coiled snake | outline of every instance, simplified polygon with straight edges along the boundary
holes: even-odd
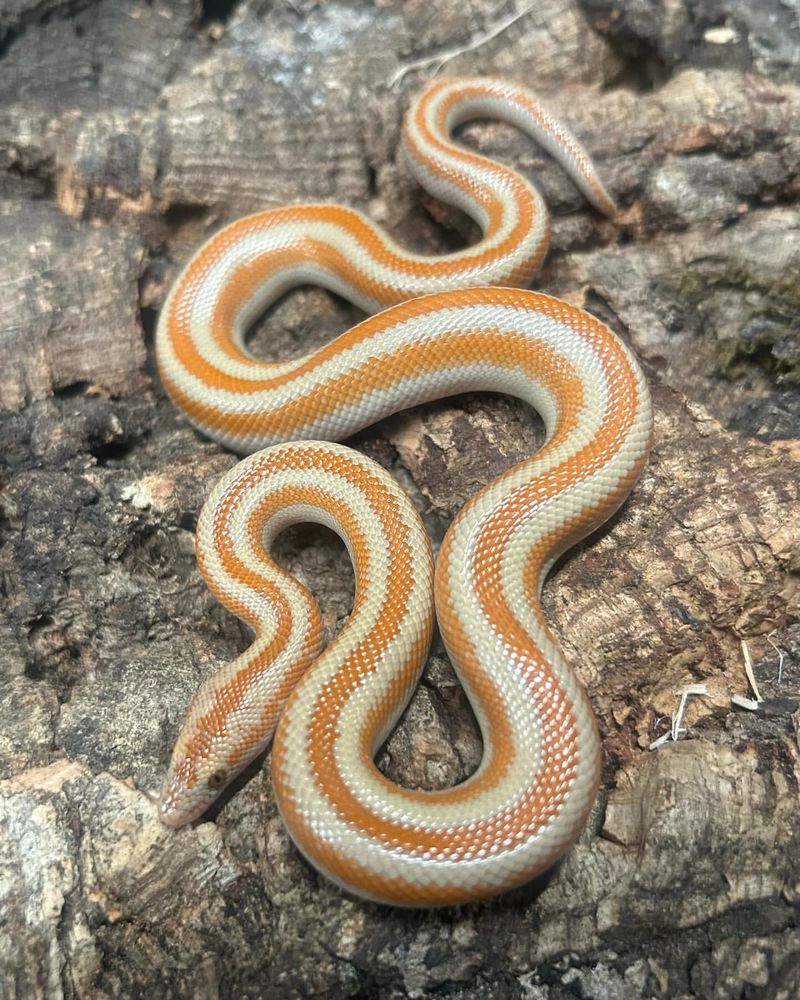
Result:
[[[380,902],[415,906],[456,904],[491,896],[527,881],[567,850],[583,827],[597,787],[600,757],[596,727],[586,696],[544,621],[539,599],[542,580],[558,555],[603,522],[625,499],[645,463],[652,426],[647,386],[630,353],[604,325],[571,304],[517,287],[528,283],[548,248],[548,214],[538,192],[514,171],[458,146],[450,136],[458,123],[475,117],[503,119],[528,132],[560,162],[596,209],[611,215],[615,208],[578,143],[519,86],[486,79],[435,80],[413,104],[404,122],[404,155],[413,174],[428,191],[472,215],[484,237],[468,248],[435,259],[403,250],[359,212],[333,205],[299,205],[249,216],[216,233],[192,258],[166,301],[157,332],[158,367],[169,395],[199,429],[233,449],[251,454],[218,483],[202,510],[197,532],[198,561],[211,590],[256,633],[251,647],[208,679],[193,698],[159,800],[162,821],[175,827],[200,816],[225,785],[270,742],[277,804],[295,843],[321,872],[353,892]],[[424,401],[476,389],[506,392],[531,403],[544,418],[548,439],[541,450],[485,487],[465,505],[449,528],[434,571],[428,542],[413,507],[388,474],[359,454],[328,441],[341,439],[388,414]],[[378,771],[373,758],[408,702],[424,665],[434,619],[433,591],[442,637],[480,725],[485,750],[478,771],[457,787],[435,792],[399,788]],[[243,339],[254,318],[287,289],[305,282],[328,287],[374,315],[320,350],[290,361],[268,362],[251,357]],[[319,609],[308,591],[269,559],[269,542],[285,527],[302,519],[328,524],[344,538],[356,570],[356,598],[348,624],[323,652]]]

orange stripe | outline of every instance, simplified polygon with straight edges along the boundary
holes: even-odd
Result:
[[[341,407],[356,405],[377,391],[392,388],[401,380],[452,368],[457,357],[458,367],[490,358],[497,367],[524,370],[532,379],[538,376],[538,357],[532,341],[491,331],[472,331],[463,333],[442,334],[439,339],[417,345],[413,354],[401,352],[380,355],[340,376],[332,373],[331,378],[314,386],[294,400],[286,400],[276,409],[254,409],[222,414],[215,406],[185,395],[171,383],[166,387],[193,421],[226,433],[255,435],[288,440],[297,437],[310,422]]]
[[[215,532],[215,550],[226,574],[271,603],[277,625],[274,636],[266,648],[252,657],[242,654],[242,664],[229,682],[216,688],[212,705],[198,722],[193,740],[185,747],[187,757],[203,757],[215,736],[224,731],[229,714],[239,708],[252,681],[271,665],[286,645],[292,624],[291,612],[281,589],[263,575],[241,561],[235,552],[233,542],[227,531]],[[253,511],[247,523],[248,539],[255,550],[261,547],[264,528],[269,519],[288,505],[299,503],[322,504],[343,522],[362,574],[367,563],[368,552],[366,539],[344,505],[326,493],[321,501],[320,490],[312,487],[287,486],[270,494]],[[274,571],[286,577],[306,600],[306,620],[310,623],[305,643],[306,653],[286,676],[273,702],[271,714],[264,717],[253,731],[251,740],[242,743],[228,761],[229,766],[234,767],[272,727],[286,698],[319,651],[322,638],[322,625],[317,606],[311,594],[265,555]],[[320,452],[286,451],[256,465],[217,501],[214,517],[215,524],[227,526],[248,487],[283,469],[320,468]],[[263,622],[249,605],[235,598],[210,571],[201,549],[198,553],[198,563],[210,589],[227,608],[254,628],[256,641],[261,637]],[[371,478],[348,475],[351,466],[326,452],[324,465],[366,491]],[[352,614],[356,615],[360,598],[358,594]]]
[[[241,664],[229,681],[214,688],[212,704],[197,721],[191,738],[184,748],[185,757],[192,761],[205,757],[218,736],[226,731],[230,714],[240,707],[252,682],[270,667],[287,643],[292,624],[291,610],[280,588],[241,562],[234,552],[231,539],[225,531],[215,537],[216,553],[226,573],[270,603],[276,630],[268,646],[256,654],[245,652],[239,658]],[[305,646],[308,654],[300,658],[282,684],[276,702],[278,706],[275,715],[308,666],[318,653],[322,636],[322,625],[318,609],[313,598],[303,586],[293,580],[293,584],[306,600],[305,620],[308,624]],[[210,589],[230,612],[253,626],[256,643],[260,639],[264,620],[254,615],[251,608],[223,589],[207,566],[202,550],[198,550],[198,565]],[[241,499],[241,492],[237,490],[223,495],[215,512],[215,523],[224,525]],[[275,719],[264,718],[261,737],[255,735],[250,743],[242,741],[228,760],[228,765],[233,768],[274,723]],[[255,516],[263,525],[266,518],[273,512],[265,502]],[[191,786],[197,778],[195,769],[186,781]],[[277,572],[284,572],[275,565]]]
[[[407,850],[417,853],[432,851],[448,857],[459,857],[476,848],[474,837],[460,830],[428,833],[383,820],[362,806],[350,790],[335,764],[334,743],[347,697],[368,667],[364,662],[348,662],[341,667],[343,678],[339,691],[326,691],[322,708],[318,705],[309,729],[307,750],[310,762],[321,789],[337,812],[350,824],[387,844],[403,844]],[[457,647],[456,660],[488,721],[493,753],[478,777],[456,788],[435,794],[439,803],[460,802],[498,784],[504,778],[514,753],[510,727],[503,705],[496,700],[494,684],[481,667],[459,623],[449,621],[448,646]],[[553,393],[568,400],[557,434],[558,441],[574,426],[578,416],[582,396],[576,376],[547,345],[528,343],[528,348],[537,355],[536,371]],[[516,808],[518,840],[524,839],[531,828],[537,828],[559,809],[563,796],[548,785],[545,796],[532,794]],[[512,827],[506,813],[482,827],[483,844],[488,841],[487,831],[503,829],[506,835]],[[392,793],[414,802],[429,796],[396,787],[386,779],[378,777]],[[303,838],[314,835],[297,816],[303,832],[293,827],[293,833],[308,853],[314,853],[314,847]],[[374,727],[362,737],[362,763],[369,764]],[[376,719],[387,718],[391,692],[376,707]],[[280,795],[281,807],[289,810],[288,795]],[[548,667],[542,661],[539,668],[547,673]],[[528,638],[521,649],[530,649]],[[370,648],[366,655],[375,655],[375,648]],[[461,641],[452,642],[458,634]]]
[[[332,472],[356,487],[381,520],[382,528],[392,550],[406,553],[406,578],[412,582],[410,549],[403,520],[395,498],[367,469],[336,454],[308,449],[285,449],[257,467],[248,479],[258,480],[284,469],[307,469],[318,473],[321,469]],[[276,513],[293,504],[306,504],[328,510],[338,521],[351,546],[357,580],[363,580],[370,564],[367,540],[345,502],[315,486],[291,485],[271,493],[254,510],[246,525],[250,544],[256,548],[260,545],[266,523]],[[217,553],[226,572],[256,592],[263,593],[266,581],[238,559],[228,533],[222,533],[217,540]],[[230,712],[236,708],[251,675],[249,668],[238,672],[228,691],[220,690],[217,695]],[[247,491],[246,480],[237,482],[215,512],[215,524],[228,525],[235,502]],[[286,643],[287,633],[282,628],[259,661],[270,661]],[[301,666],[282,687],[281,700],[296,684],[305,667]],[[393,611],[399,621],[408,611],[393,593]],[[357,591],[351,618],[356,619],[364,597],[362,585]],[[307,595],[317,619],[318,612],[312,597]],[[221,594],[222,599],[230,606],[234,603]],[[411,680],[416,679],[416,666],[411,672]]]
[[[177,361],[210,387],[247,394],[293,384],[301,373],[318,370],[342,351],[405,320],[472,303],[520,304],[568,325],[594,347],[614,391],[610,417],[591,442],[547,474],[513,490],[482,525],[472,553],[472,577],[479,604],[514,659],[538,709],[542,727],[542,755],[537,774],[518,802],[497,815],[440,832],[383,819],[357,801],[338,769],[335,750],[348,700],[377,668],[408,616],[415,585],[411,547],[393,494],[361,468],[327,452],[287,450],[272,468],[320,468],[319,461],[357,485],[380,518],[389,543],[391,597],[387,592],[374,631],[351,650],[318,695],[304,730],[309,765],[320,790],[340,816],[356,830],[406,854],[459,860],[478,851],[497,856],[523,843],[560,811],[578,766],[576,717],[550,663],[516,619],[504,593],[499,556],[535,510],[604,465],[626,439],[637,413],[638,385],[627,358],[606,329],[581,312],[545,296],[521,293],[517,299],[499,291],[449,292],[405,305],[365,322],[303,361],[291,372],[273,376],[274,364],[246,358],[232,339],[236,315],[271,275],[310,261],[346,279],[374,301],[396,302],[407,293],[369,278],[327,243],[310,235],[317,220],[345,227],[371,257],[407,275],[449,275],[464,281],[514,250],[535,226],[536,202],[525,182],[513,172],[449,142],[446,116],[460,102],[488,94],[519,102],[476,83],[447,95],[436,112],[435,131],[427,128],[424,108],[445,82],[431,86],[416,106],[416,122],[425,140],[422,149],[406,136],[413,157],[480,202],[487,215],[486,239],[503,226],[503,199],[471,177],[476,167],[489,170],[509,188],[518,205],[518,223],[500,246],[431,260],[395,252],[367,221],[336,206],[300,206],[260,214],[231,225],[208,242],[185,270],[164,321]],[[274,412],[220,413],[215,406],[185,396],[160,367],[167,390],[196,423],[239,441],[251,436],[291,437],[314,419],[420,374],[487,359],[542,381],[559,401],[559,423],[545,450],[553,450],[578,423],[584,388],[572,365],[545,344],[494,330],[460,331],[455,328],[407,352],[386,353],[287,402]],[[463,802],[504,781],[515,752],[505,707],[448,600],[439,599],[442,632],[476,704],[486,718],[492,741],[479,774],[456,788],[433,794],[399,788],[375,772],[389,794],[422,804]],[[301,815],[286,772],[282,735],[289,712],[278,725],[273,760],[276,795],[293,836],[306,854],[329,875],[374,897],[428,905],[474,899],[475,887],[425,886],[383,876],[344,856],[315,831],[316,818]],[[204,359],[193,343],[189,322],[192,303],[219,256],[250,231],[292,220],[301,224],[297,241],[234,268],[209,317],[210,334],[220,350],[264,375],[254,381],[229,376]],[[224,572],[275,603],[276,627],[268,650],[244,664],[235,678],[216,690],[214,704],[201,720],[193,749],[199,755],[228,714],[240,706],[250,682],[288,642],[291,611],[279,588],[237,558],[230,536],[221,529],[214,539]],[[268,519],[288,504],[323,504],[339,521],[353,552],[357,580],[370,566],[366,538],[346,504],[312,486],[288,486],[269,495],[247,518],[249,542],[257,547]],[[617,506],[645,458],[611,494],[544,536],[526,555],[522,585],[541,623],[538,587],[540,568],[555,553],[602,521]],[[414,642],[411,654],[359,732],[361,766],[370,767],[378,733],[411,693],[427,643],[427,632]],[[247,486],[248,476],[223,494],[214,524],[225,526]],[[546,250],[550,222],[544,219],[544,238],[530,259],[516,266],[507,281],[527,280]],[[207,576],[211,589],[240,617],[261,628],[247,607]],[[279,691],[278,709],[311,658],[306,656]],[[311,604],[311,637],[322,631],[316,606],[308,592],[293,581]],[[435,150],[444,151],[461,166],[443,169],[436,165]],[[509,876],[498,892],[533,876],[529,870]],[[245,739],[230,758],[232,767],[245,756],[251,743]],[[448,532],[439,564],[446,567],[454,533]],[[446,597],[446,571],[436,577],[437,596]],[[271,471],[265,463],[251,471],[253,481]],[[360,585],[353,610],[354,619],[364,599]],[[537,870],[546,867],[561,850],[556,846]],[[544,125],[538,107],[521,104]],[[301,698],[302,680],[291,698]],[[541,453],[515,470],[541,459]]]
[[[188,332],[188,319],[192,301],[219,257],[250,231],[263,230],[289,222],[306,224],[310,230],[292,245],[260,256],[255,262],[241,265],[232,274],[226,287],[226,314],[235,315],[241,305],[270,274],[300,263],[316,262],[361,290],[363,294],[385,306],[401,301],[409,295],[410,287],[395,288],[372,279],[331,247],[313,237],[314,224],[323,222],[342,227],[360,242],[368,256],[414,279],[423,276],[458,276],[458,271],[466,271],[464,278],[468,280],[484,269],[512,254],[534,228],[536,207],[528,186],[515,172],[481,156],[470,153],[449,142],[443,142],[426,128],[423,101],[417,109],[417,123],[431,145],[459,159],[468,168],[492,169],[514,195],[518,216],[515,227],[502,243],[481,254],[470,254],[466,262],[461,253],[438,258],[425,258],[395,252],[372,226],[351,210],[339,206],[314,204],[288,207],[256,214],[231,224],[210,239],[188,265],[181,278],[169,307],[168,332],[173,340]],[[489,216],[484,240],[491,238],[503,222],[503,202],[483,185],[477,186],[467,175],[448,178],[482,205]],[[506,285],[527,281],[537,268],[546,251],[549,238],[549,219],[541,242],[530,260],[520,264],[506,280]],[[229,327],[221,337],[216,333],[218,345],[231,356],[246,363],[258,364],[238,350]],[[442,171],[407,135],[407,141],[415,156],[435,175]],[[453,93],[440,110],[438,124],[443,134],[448,109],[462,100],[462,94]],[[254,265],[258,267],[259,282],[252,282],[251,271]],[[467,95],[479,97],[482,91],[474,87]]]
[[[436,176],[443,176],[480,204],[488,214],[489,219],[483,240],[491,239],[503,223],[503,202],[496,195],[493,189],[474,179],[475,172],[491,170],[507,192],[512,192],[519,217],[515,228],[503,242],[487,252],[487,261],[500,260],[526,239],[535,228],[536,204],[528,183],[515,171],[498,162],[469,151],[450,140],[447,125],[447,117],[451,110],[466,98],[479,99],[487,94],[485,87],[471,86],[452,92],[440,105],[436,120],[437,134],[429,129],[425,118],[428,95],[424,95],[416,107],[414,118],[415,125],[429,146],[458,161],[465,167],[462,175],[454,175],[448,166],[445,174],[434,157],[427,155],[424,149],[415,143],[408,127],[404,126],[403,137],[406,144],[413,152],[414,157]]]
[[[482,847],[493,853],[503,853],[503,836],[520,843],[558,811],[568,790],[563,776],[575,772],[577,748],[574,722],[567,724],[573,713],[563,691],[556,687],[552,671],[537,649],[531,650],[531,639],[519,626],[503,599],[495,554],[507,545],[511,532],[530,514],[531,502],[539,504],[561,493],[572,482],[578,481],[595,463],[585,464],[590,452],[607,457],[615,452],[628,433],[636,411],[637,383],[622,355],[627,378],[619,393],[617,417],[606,425],[585,451],[583,471],[579,462],[567,462],[563,469],[516,492],[490,525],[485,526],[474,557],[476,589],[485,611],[502,627],[505,643],[528,662],[528,680],[543,720],[543,757],[537,784],[516,807],[482,824],[478,839],[468,830],[449,830],[443,833],[416,830],[379,818],[365,809],[351,794],[332,763],[335,729],[309,733],[309,756],[326,796],[346,821],[388,845],[401,845],[413,854],[430,851],[441,857],[460,858]],[[477,667],[474,655],[455,616],[448,612],[447,601],[440,601],[440,624],[484,711],[489,705],[490,729],[494,738],[500,735],[491,716],[493,685]],[[349,863],[329,854],[326,846],[318,843],[313,831],[301,824],[302,833],[292,825],[303,849],[342,881],[353,875]],[[578,533],[576,524],[554,531],[537,548],[539,567],[568,537]],[[437,802],[450,802],[453,792],[474,793],[481,779],[435,795]],[[490,784],[499,784],[496,757],[480,773]],[[393,792],[420,801],[431,796],[398,789],[386,782]],[[593,324],[607,346],[618,347],[598,324]],[[339,720],[343,704],[333,705],[333,717]],[[605,359],[607,365],[618,361],[622,352],[616,349],[617,358]],[[583,516],[579,519],[584,529],[592,519]],[[547,704],[543,704],[544,691],[552,691]],[[439,559],[447,559],[447,541]],[[292,808],[282,796],[282,808]]]
[[[313,418],[347,402],[357,402],[376,389],[389,387],[401,379],[448,366],[464,352],[475,360],[491,357],[496,364],[511,367],[519,366],[535,376],[540,362],[530,340],[486,331],[469,331],[464,333],[442,334],[439,339],[420,344],[414,352],[386,354],[372,360],[364,366],[339,377],[335,376],[294,401],[288,401],[277,410],[253,409],[224,414],[215,406],[185,394],[170,380],[168,372],[162,370],[162,379],[171,396],[196,424],[233,437],[256,436],[291,439]],[[477,302],[490,305],[495,300],[509,306],[508,294],[499,289],[479,289],[481,296],[473,295],[476,290],[465,289],[457,293],[447,293],[415,300],[368,319],[321,349],[292,372],[274,378],[248,382],[219,374],[215,388],[256,392],[289,384],[301,373],[312,371],[346,350],[408,319],[427,314],[434,316],[438,308],[455,308]],[[556,300],[530,292],[520,293],[520,307],[527,307],[569,326],[582,336],[588,328],[586,315]],[[190,344],[183,340],[182,363],[191,369],[202,364]],[[197,374],[213,376],[214,368]]]

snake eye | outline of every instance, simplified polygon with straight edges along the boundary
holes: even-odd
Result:
[[[207,780],[208,787],[213,790],[216,790],[222,788],[225,782],[226,774],[223,770],[219,770],[212,773]]]

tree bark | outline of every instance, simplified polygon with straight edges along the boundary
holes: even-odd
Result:
[[[0,11],[0,314],[1,573],[5,612],[0,623],[0,995],[22,997],[621,997],[791,997],[800,993],[800,825],[800,488],[800,284],[798,19],[780,0],[660,5],[643,0],[352,2],[6,0]],[[490,122],[464,127],[463,141],[516,167],[540,185],[554,213],[554,245],[536,286],[588,308],[636,349],[651,376],[657,421],[653,457],[632,496],[612,522],[564,559],[545,588],[545,610],[590,695],[603,737],[603,785],[587,829],[560,867],[539,885],[485,905],[423,914],[380,908],[349,898],[303,863],[277,817],[266,756],[236,784],[209,821],[174,833],[159,824],[153,802],[188,701],[203,676],[247,645],[246,630],[208,595],[194,563],[193,528],[203,497],[236,458],[191,430],[160,389],[151,354],[155,319],[171,283],[193,250],[221,224],[260,207],[322,199],[360,207],[406,244],[435,254],[475,237],[473,224],[420,192],[395,160],[407,100],[448,56],[443,72],[504,75],[529,85],[583,138],[623,209],[616,224],[596,217],[548,158],[513,130]],[[467,496],[539,445],[538,418],[516,401],[475,395],[425,406],[383,422],[351,442],[394,472],[415,500],[436,543]],[[465,779],[481,760],[480,732],[442,650],[435,646],[418,693],[378,760],[392,780],[433,789]],[[254,349],[273,358],[311,349],[357,321],[359,311],[318,290],[300,289],[278,304],[254,331]],[[328,532],[308,527],[281,537],[278,558],[318,595],[329,636],[342,626],[352,601],[353,576],[343,546]],[[755,696],[745,668],[745,646],[762,701],[750,711],[730,699]],[[682,689],[701,684],[669,739]]]

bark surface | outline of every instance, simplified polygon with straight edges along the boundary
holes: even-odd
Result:
[[[800,283],[800,22],[796,2],[725,0],[664,4],[649,0],[437,0],[422,2],[7,0],[0,7],[0,453],[2,457],[0,679],[0,995],[20,997],[405,997],[492,998],[793,997],[800,994],[800,749]],[[267,758],[245,774],[211,819],[177,833],[159,826],[153,802],[188,700],[204,675],[247,645],[247,632],[208,595],[194,563],[193,527],[205,494],[236,458],[192,431],[162,392],[151,360],[154,323],[169,286],[192,251],[221,224],[260,207],[323,199],[360,207],[407,245],[439,253],[475,237],[473,224],[419,192],[394,158],[408,97],[441,66],[443,72],[505,75],[531,86],[583,138],[623,210],[616,224],[595,216],[548,158],[512,129],[485,122],[461,129],[464,141],[513,165],[540,184],[554,213],[554,245],[535,286],[590,309],[633,345],[651,374],[657,419],[654,455],[634,494],[615,519],[562,562],[545,589],[545,609],[587,688],[602,728],[603,786],[586,832],[556,872],[529,891],[455,912],[398,912],[350,899],[309,869],[292,846],[275,810]],[[514,401],[477,395],[427,406],[386,421],[352,442],[395,473],[413,496],[435,541],[473,490],[536,448],[542,431],[535,415]],[[435,789],[464,779],[481,759],[480,734],[442,649],[434,648],[422,685],[378,762],[399,783]],[[360,318],[353,306],[305,288],[285,298],[254,331],[254,350],[279,358],[322,344]],[[318,595],[330,636],[343,625],[352,599],[352,575],[343,545],[322,529],[296,529],[280,539],[279,559]],[[753,711],[732,704],[732,696],[755,697],[745,667],[745,648],[761,700]],[[705,684],[673,725],[684,687]]]

